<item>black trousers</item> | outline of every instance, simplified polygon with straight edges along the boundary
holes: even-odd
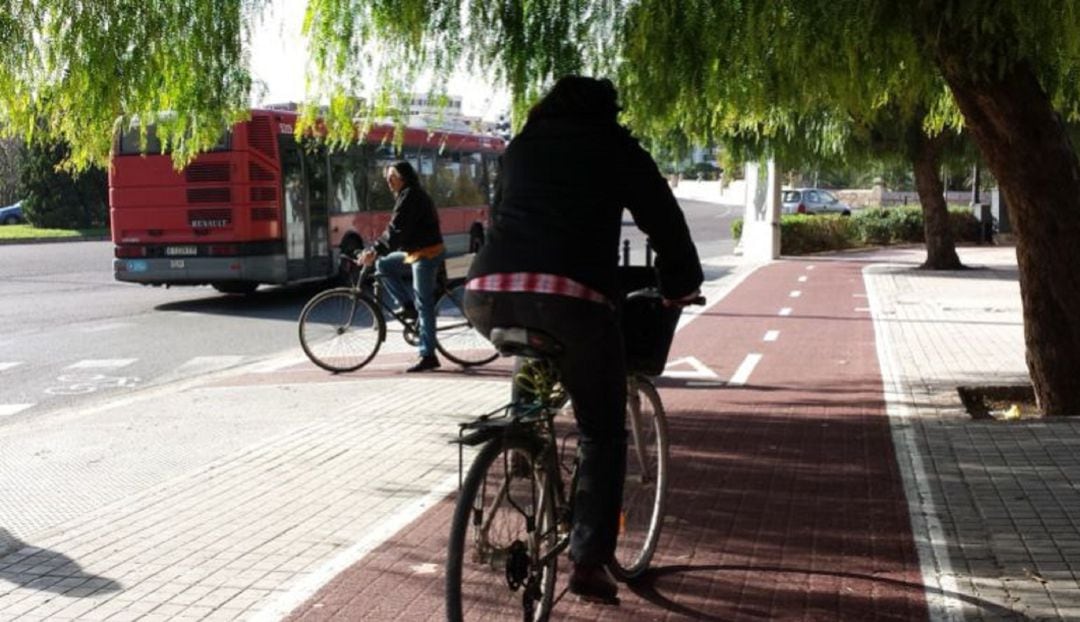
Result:
[[[570,552],[572,559],[581,564],[601,564],[609,561],[614,552],[618,531],[626,458],[625,410],[627,386],[624,347],[616,312],[604,304],[559,295],[468,291],[465,298],[465,311],[476,328],[487,337],[495,327],[524,327],[542,330],[560,341],[565,349],[556,361],[562,382],[571,398],[580,434],[578,482],[574,495],[574,523],[571,535]]]

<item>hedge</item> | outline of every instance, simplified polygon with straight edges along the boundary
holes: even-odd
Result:
[[[883,245],[899,243],[916,243],[924,241],[924,227],[921,207],[916,206],[891,208],[869,208],[855,212],[852,216],[791,214],[781,216],[781,247],[783,253],[792,255],[865,246]],[[955,242],[980,242],[980,225],[969,208],[963,207],[949,208],[949,216]],[[743,225],[742,219],[737,219],[730,225],[734,239],[740,239]]]

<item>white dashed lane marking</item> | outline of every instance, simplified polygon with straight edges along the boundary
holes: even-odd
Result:
[[[118,369],[133,364],[138,359],[86,359],[68,366],[66,369]]]
[[[745,385],[754,369],[761,359],[763,355],[756,353],[749,353],[736,370],[729,382],[730,385]]]
[[[0,362],[0,372],[10,369],[22,364],[22,362]]]
[[[789,296],[792,298],[796,298],[800,297],[802,292],[799,290],[795,290],[790,292]]]
[[[783,316],[790,316],[792,312],[792,308],[788,307],[787,307],[780,309],[778,315]]]
[[[16,414],[35,405],[31,403],[29,404],[0,404],[0,416],[10,416]]]
[[[801,276],[798,278],[798,282],[807,282],[808,278],[808,277],[804,275],[805,276]]]
[[[779,336],[779,330],[768,330],[764,336],[763,341],[770,342],[778,341],[777,340]]]

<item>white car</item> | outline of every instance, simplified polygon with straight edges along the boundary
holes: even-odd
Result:
[[[851,214],[850,206],[840,201],[832,194],[825,190],[814,188],[799,188],[782,191],[782,205],[781,212],[785,214],[839,214],[847,216]]]

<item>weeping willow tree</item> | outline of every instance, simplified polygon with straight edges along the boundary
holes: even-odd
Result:
[[[934,153],[933,137],[948,129],[970,135],[1008,200],[1017,234],[1028,365],[1041,408],[1050,415],[1080,414],[1080,313],[1080,255],[1073,249],[1080,236],[1080,165],[1064,124],[1080,117],[1080,0],[548,0],[471,0],[308,0],[304,27],[311,44],[310,102],[326,104],[330,138],[349,139],[357,121],[391,105],[394,94],[426,74],[438,83],[458,68],[468,68],[510,87],[518,124],[527,105],[553,78],[572,71],[617,76],[629,122],[640,132],[678,129],[688,135],[747,140],[777,151],[843,152],[852,127],[874,127],[887,107],[897,107],[911,146]],[[75,167],[106,160],[115,124],[153,119],[179,162],[213,143],[223,127],[242,116],[251,83],[244,52],[265,0],[0,0],[0,132],[68,141]]]
[[[158,137],[182,162],[216,142],[223,129],[242,118],[252,85],[244,45],[264,0],[234,0],[155,2],[140,0],[0,0],[0,132],[32,142],[61,142],[72,145],[67,167],[81,170],[91,164],[106,165],[115,130],[124,123],[142,128],[155,123]]]

